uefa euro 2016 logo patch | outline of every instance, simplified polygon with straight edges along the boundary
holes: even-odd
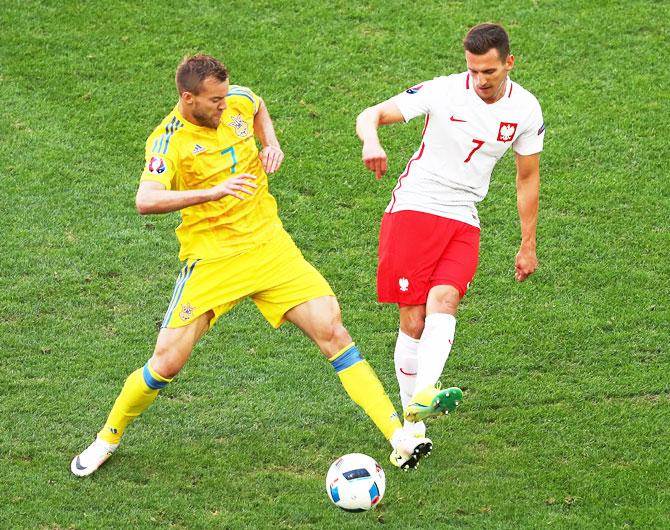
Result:
[[[182,310],[179,314],[180,318],[184,321],[188,321],[193,315],[194,310],[195,308],[189,304],[182,304]]]
[[[229,124],[229,125],[235,129],[235,133],[240,137],[244,138],[244,137],[248,136],[249,132],[249,128],[247,123],[243,119],[239,113],[238,115],[234,116]]]
[[[147,167],[149,173],[154,174],[162,174],[166,170],[166,166],[165,162],[162,158],[157,156],[153,156],[149,161]]]

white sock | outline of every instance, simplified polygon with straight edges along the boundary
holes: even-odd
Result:
[[[411,337],[399,330],[394,353],[396,376],[399,384],[401,401],[403,410],[408,406],[415,391],[418,346],[420,341]],[[413,436],[417,436],[424,437],[426,432],[424,422],[412,422],[404,420],[403,425],[406,432]]]
[[[415,386],[417,391],[421,390],[427,386],[435,386],[441,375],[449,355],[453,341],[455,332],[456,320],[454,316],[446,313],[434,313],[426,316],[424,329],[419,343],[418,350],[417,375],[415,379]]]
[[[399,444],[409,439],[418,438],[416,437],[425,438],[425,429],[422,435],[417,435],[417,433],[409,432],[404,428],[397,428],[394,432],[390,440],[389,441],[393,449],[397,449]],[[412,444],[412,448],[413,446],[416,444]]]
[[[417,367],[417,353],[419,345],[419,339],[415,339],[399,330],[394,352],[395,370],[397,379],[399,384],[401,401],[403,409],[407,407],[415,391],[415,386]]]
[[[389,440],[392,447],[395,449],[400,441],[407,438],[407,435],[402,428],[400,428],[395,430],[390,440]]]

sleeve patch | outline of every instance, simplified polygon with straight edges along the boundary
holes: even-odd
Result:
[[[167,167],[165,161],[162,157],[156,156],[152,156],[150,160],[148,161],[147,166],[147,170],[150,174],[159,175],[165,172]]]

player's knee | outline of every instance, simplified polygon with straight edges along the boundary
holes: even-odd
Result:
[[[459,290],[455,287],[450,285],[441,285],[433,288],[429,293],[427,307],[431,313],[436,312],[441,313],[456,314],[461,297]]]
[[[446,313],[452,315],[456,315],[459,303],[459,300],[449,299],[438,301],[435,305],[432,312],[442,313]]]
[[[425,315],[413,315],[403,320],[401,324],[401,331],[407,335],[415,339],[419,339],[423,332],[425,325]]]
[[[165,378],[170,379],[177,375],[183,366],[182,356],[169,347],[157,345],[153,355],[149,362],[152,369],[159,375]]]
[[[331,342],[334,348],[338,351],[352,343],[352,339],[350,335],[347,330],[340,321],[332,325],[330,334],[331,336]]]
[[[336,353],[347,346],[352,343],[352,338],[342,323],[338,313],[328,320],[323,322],[319,329],[316,342],[322,352],[328,356]]]
[[[426,305],[416,305],[414,306],[406,306],[400,308],[400,330],[405,334],[415,339],[420,339],[424,329],[425,325],[426,309]]]

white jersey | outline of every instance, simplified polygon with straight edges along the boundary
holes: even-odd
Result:
[[[426,116],[421,145],[410,160],[399,178],[386,212],[409,210],[424,212],[461,221],[479,227],[476,203],[484,199],[489,188],[491,174],[497,162],[512,145],[519,155],[531,155],[543,150],[544,126],[540,105],[532,94],[508,78],[504,96],[493,104],[486,104],[476,93],[468,71],[424,82],[392,98],[407,121],[420,115]]]

